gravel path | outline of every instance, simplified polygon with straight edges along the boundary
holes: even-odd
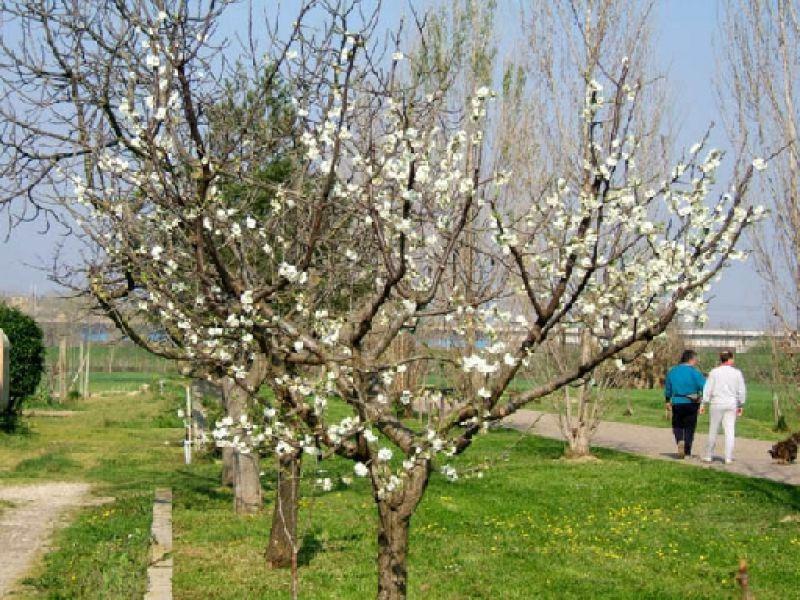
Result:
[[[72,508],[86,504],[90,488],[89,484],[79,483],[48,482],[43,483],[7,486],[0,486],[0,499],[11,502],[14,506],[4,508],[0,516],[0,599],[10,593],[15,582],[29,571],[35,562],[47,548],[52,532],[61,524],[66,513]]]
[[[793,485],[800,485],[800,464],[790,465],[775,465],[767,452],[772,446],[772,442],[742,438],[737,438],[734,452],[735,462],[730,465],[723,465],[720,456],[724,437],[721,431],[717,438],[717,452],[715,461],[711,465],[702,462],[697,456],[679,462],[693,466],[719,469],[753,477],[762,478]],[[592,445],[646,456],[658,459],[677,460],[676,448],[671,429],[602,421],[592,441]],[[521,410],[505,420],[505,424],[515,429],[526,430],[534,423],[530,433],[554,439],[562,439],[557,415],[527,410]],[[695,456],[704,453],[707,440],[707,428],[696,433],[693,449]]]

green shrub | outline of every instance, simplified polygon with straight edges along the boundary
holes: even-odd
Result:
[[[11,400],[6,412],[7,417],[13,415],[18,411],[23,399],[35,393],[44,370],[44,361],[45,351],[42,331],[34,320],[20,311],[0,303],[0,328],[4,331],[11,344],[10,357],[10,394]]]

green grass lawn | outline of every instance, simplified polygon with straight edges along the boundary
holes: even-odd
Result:
[[[758,599],[796,596],[800,555],[800,493],[797,488],[661,461],[598,450],[601,462],[576,464],[560,460],[562,444],[503,431],[480,437],[468,454],[452,462],[463,472],[460,481],[450,484],[436,473],[411,528],[410,598],[727,598],[736,592],[732,576],[740,557],[749,561],[751,585]],[[232,515],[232,492],[218,485],[219,464],[208,456],[184,467],[179,441],[183,435],[173,415],[181,400],[181,388],[172,385],[168,397],[111,395],[86,399],[80,415],[62,419],[31,417],[27,433],[0,437],[0,484],[40,479],[84,480],[96,483],[98,495],[115,497],[114,502],[82,511],[72,525],[60,532],[41,569],[30,576],[24,598],[136,598],[144,592],[153,488],[167,484],[174,489],[175,599],[265,599],[290,597],[288,573],[266,570],[262,556],[268,533],[273,475],[268,461],[264,462],[265,513],[251,518]],[[368,598],[374,595],[375,513],[365,479],[323,494],[312,485],[316,477],[351,475],[351,464],[337,459],[319,465],[305,464],[300,530],[304,540],[300,571],[300,598]],[[494,465],[481,477],[463,475],[486,464]]]

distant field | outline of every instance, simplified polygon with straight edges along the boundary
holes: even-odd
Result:
[[[153,355],[129,342],[92,343],[90,353],[90,368],[92,372],[126,372],[135,371],[152,373],[159,372],[175,372],[175,365],[166,360]],[[67,358],[69,370],[74,373],[80,363],[80,350],[78,346],[68,346],[67,351]],[[59,346],[51,346],[46,349],[46,362],[49,368],[58,363]]]
[[[142,384],[156,385],[159,379],[175,376],[175,365],[151,355],[128,342],[115,346],[92,344],[91,375],[91,387],[98,386],[117,391],[137,391]],[[744,416],[739,420],[737,433],[742,436],[771,440],[781,439],[786,433],[774,431],[772,400],[773,388],[768,376],[772,355],[766,348],[756,348],[737,356],[737,366],[743,370],[748,384],[748,401]],[[670,426],[664,415],[661,389],[647,390],[619,390],[606,391],[604,418],[609,420],[663,427]],[[800,395],[781,389],[780,394],[782,409],[791,432],[800,429]],[[716,364],[716,352],[704,350],[700,354],[700,367],[705,373]],[[524,378],[517,378],[508,389],[513,393],[531,388],[535,384]],[[546,398],[530,406],[535,409],[551,412],[556,410],[553,398]],[[439,375],[431,374],[427,377],[430,385],[447,388],[450,384]],[[48,406],[45,395],[27,400],[26,407]],[[50,366],[57,359],[58,349],[51,347],[48,351],[47,359]],[[78,365],[78,348],[69,348],[71,364]],[[700,420],[700,428],[707,427],[707,415]],[[634,415],[625,415],[629,401]],[[41,386],[48,387],[52,382],[45,377]]]

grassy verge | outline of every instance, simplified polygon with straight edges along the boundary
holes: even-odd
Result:
[[[658,427],[670,427],[671,423],[665,416],[663,392],[657,389],[647,390],[612,389],[605,391],[602,403],[602,419],[606,420]],[[787,432],[775,431],[773,419],[772,396],[770,388],[762,384],[753,384],[748,386],[748,395],[743,416],[737,420],[736,431],[737,436],[774,441],[787,437]],[[785,414],[789,431],[800,431],[800,412],[796,409],[790,409]],[[549,412],[557,411],[554,398],[544,398],[540,402],[530,404],[529,408]],[[706,433],[708,429],[708,414],[698,418],[698,432]],[[632,415],[626,414],[629,404],[633,411]]]
[[[669,427],[671,423],[665,418],[663,394],[661,390],[610,390],[604,415],[605,419],[652,426]],[[761,384],[750,384],[748,388],[748,395],[743,416],[737,420],[736,430],[737,436],[769,440],[776,440],[786,438],[786,432],[775,431],[773,418],[772,393],[768,386]],[[791,431],[800,430],[800,414],[795,408],[786,412],[787,423]],[[698,431],[708,432],[708,414],[699,418]],[[631,416],[625,415],[628,399],[635,413]]]
[[[509,432],[497,432],[479,438],[468,454],[453,461],[463,476],[453,484],[436,474],[411,528],[410,598],[728,598],[736,591],[732,575],[740,557],[749,560],[752,587],[758,598],[787,598],[796,594],[796,566],[800,553],[800,492],[794,487],[600,450],[600,463],[576,464],[559,460],[562,444]],[[98,494],[115,497],[115,502],[83,511],[55,540],[55,549],[30,579],[24,598],[134,598],[143,594],[153,488],[165,484],[174,488],[175,592],[176,599],[216,599],[289,598],[289,574],[266,569],[262,559],[268,531],[273,474],[266,460],[264,483],[267,502],[263,515],[241,518],[232,514],[230,490],[218,486],[219,464],[203,457],[187,468],[181,464],[180,429],[153,425],[172,423],[171,413],[180,401],[180,389],[170,388],[171,397],[112,395],[87,399],[81,416],[64,419],[31,418],[27,435],[0,437],[0,482],[81,478],[96,483]],[[367,598],[374,595],[376,550],[373,506],[364,479],[323,494],[313,485],[317,477],[351,476],[352,464],[336,459],[317,466],[308,461],[305,467],[300,530],[305,542],[300,558],[301,598]],[[481,478],[476,475],[487,464],[493,465]]]
[[[12,435],[0,434],[0,483],[32,483],[38,480],[89,481],[95,485],[94,494],[113,498],[113,502],[81,511],[72,525],[57,534],[54,545],[56,550],[47,555],[42,566],[26,580],[27,585],[21,598],[133,598],[143,596],[147,564],[153,488],[157,485],[172,485],[182,453],[175,441],[181,437],[180,421],[174,415],[182,391],[173,383],[163,399],[149,393],[132,396],[106,393],[138,389],[142,383],[153,384],[154,375],[136,374],[94,374],[91,382],[94,393],[90,399],[71,400],[69,408],[80,412],[76,415],[62,418],[34,417],[25,419],[19,433]]]

